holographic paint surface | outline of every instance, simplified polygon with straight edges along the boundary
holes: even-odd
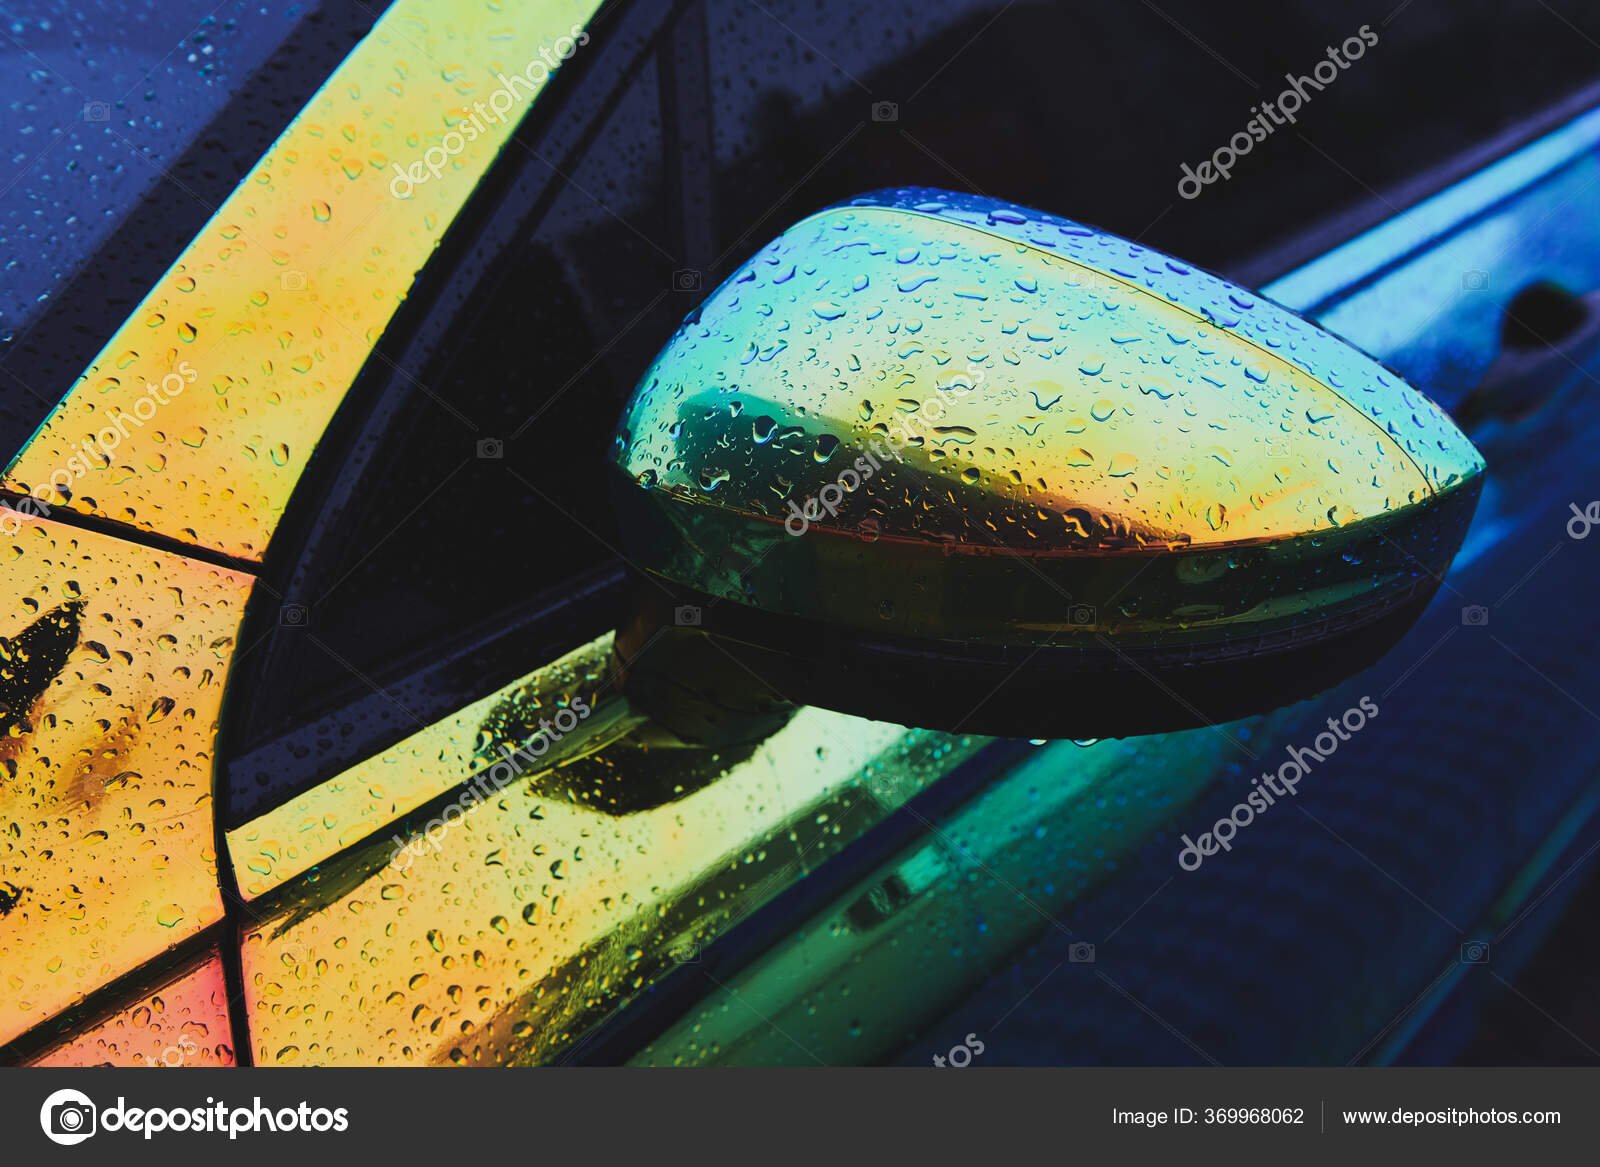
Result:
[[[245,559],[260,560],[311,453],[418,273],[550,75],[540,53],[559,62],[562,49],[574,50],[595,5],[584,0],[542,0],[510,9],[496,3],[445,5],[400,0],[332,76],[110,340],[4,475],[4,487],[65,507]],[[421,160],[442,158],[438,175],[412,170]],[[426,179],[402,183],[395,166]]]
[[[407,738],[388,749],[228,833],[227,838],[243,896],[252,900],[376,833],[476,774],[485,776],[481,791],[500,786],[544,767],[540,760],[567,738],[546,733],[539,743],[538,720],[576,707],[586,720],[599,702],[597,692],[607,678],[612,636],[608,634]],[[521,712],[506,725],[508,708]],[[595,748],[607,738],[588,739]]]
[[[615,452],[626,510],[641,514],[640,565],[695,590],[772,611],[910,636],[1028,642],[1043,631],[1151,640],[1225,635],[1234,623],[1261,630],[1263,613],[1284,626],[1370,601],[1374,586],[1411,587],[1415,564],[1382,561],[1393,518],[1479,479],[1483,461],[1438,407],[1353,347],[1261,298],[1151,250],[1085,226],[987,198],[916,189],[867,196],[805,219],[758,253],[691,314],[641,381],[620,425]],[[1422,539],[1406,555],[1442,570],[1454,543]],[[1159,603],[1136,604],[1127,583],[1162,559],[1142,588],[1160,585]],[[1100,611],[1093,629],[1071,618],[1069,596]],[[896,565],[864,581],[865,543],[875,563]]]
[[[6,566],[0,589],[0,766],[0,823],[0,1041],[9,1040],[222,918],[213,830],[212,782],[219,711],[251,577],[47,520],[26,518],[0,547]]]
[[[533,776],[436,823],[399,866],[389,862],[395,843],[387,838],[321,867],[318,877],[276,900],[272,914],[243,935],[247,1014],[258,1064],[475,1065],[549,1061],[600,1019],[826,858],[979,748],[985,739],[955,740],[807,708],[751,753],[646,747],[626,740],[560,770]],[[656,805],[623,814],[606,812],[614,794],[642,786],[663,792]]]
[[[595,4],[541,0],[509,10],[496,2],[449,8],[404,0],[393,5],[139,305],[8,468],[2,486],[26,495],[2,512],[0,554],[8,559],[0,627],[0,715],[5,721],[0,812],[7,824],[0,859],[0,1043],[14,1038],[223,919],[211,815],[217,718],[251,577],[60,523],[83,513],[251,561],[261,559],[310,454],[421,268],[558,63],[588,40],[581,28]],[[141,1042],[109,1034],[126,1022],[113,1018],[79,1036],[115,1060]]]
[[[228,993],[220,956],[214,948],[193,964],[173,971],[170,977],[111,1016],[30,1060],[29,1065],[72,1067],[103,1065],[154,1068],[218,1067],[235,1065],[229,1024]]]

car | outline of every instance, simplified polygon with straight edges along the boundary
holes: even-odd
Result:
[[[1304,536],[1309,572],[1228,612],[1170,607],[1173,628],[1124,649],[1117,602],[1146,594],[1157,574],[1108,586],[1057,579],[999,620],[978,602],[1033,578],[1008,559],[981,585],[953,573],[953,602],[934,619],[910,606],[919,572],[947,555],[884,567],[904,530],[852,554],[825,594],[797,601],[830,530],[782,533],[782,497],[710,531],[688,522],[694,480],[715,469],[696,441],[760,441],[760,391],[714,429],[650,396],[654,364],[682,357],[774,246],[801,246],[819,208],[870,205],[970,229],[976,215],[996,248],[1061,224],[1139,261],[1168,261],[1136,238],[1077,225],[1115,204],[1137,175],[1050,189],[1078,163],[1040,157],[1016,118],[1032,97],[1026,70],[1009,84],[954,84],[983,46],[995,5],[917,6],[923,36],[884,47],[826,29],[847,63],[810,46],[825,32],[758,6],[547,3],[515,18],[463,9],[446,23],[401,0],[378,15],[332,6],[321,24],[265,18],[241,42],[237,95],[197,85],[213,136],[241,133],[237,173],[206,174],[216,205],[191,199],[184,164],[206,171],[197,145],[161,196],[182,205],[183,239],[128,257],[153,217],[124,193],[113,236],[75,240],[81,282],[109,271],[136,290],[85,326],[65,308],[40,312],[9,358],[0,1041],[10,1062],[119,1065],[511,1065],[550,1062],[1269,1063],[1450,1059],[1468,1036],[1489,960],[1513,974],[1576,881],[1592,810],[1586,712],[1598,701],[1572,650],[1589,619],[1570,599],[1582,578],[1588,316],[1581,294],[1599,286],[1586,236],[1599,96],[1523,110],[1524,121],[1470,154],[1399,172],[1412,185],[1325,224],[1333,207],[1288,174],[1278,202],[1242,194],[1242,169],[1174,253],[1222,270],[1210,297],[1322,338],[1387,380],[1361,435],[1391,452],[1357,481],[1308,428],[1258,436],[1267,473],[1281,464],[1338,489],[1305,528],[1254,531],[1263,543]],[[1275,613],[1196,679],[1189,625]],[[1329,515],[1342,501],[1396,520],[1364,543],[1343,543]],[[1251,778],[1296,760],[1302,789],[1250,803]],[[950,171],[949,143],[979,140],[985,188]],[[1197,547],[1182,578],[1200,588],[1240,569]],[[754,575],[733,561],[761,518],[774,569]],[[1205,269],[1175,258],[1158,289],[1195,297]],[[1417,496],[1363,500],[1369,481],[1416,474]],[[753,326],[722,355],[776,369]],[[1065,18],[1012,13],[1007,48]],[[796,501],[801,520],[827,529],[861,516]],[[1057,648],[1056,637],[1110,637],[1096,659]],[[1092,266],[1106,300],[1130,296],[1130,277]],[[803,460],[816,491],[837,480],[828,458]],[[85,123],[128,134],[119,105]],[[1250,330],[1215,312],[1202,325],[1232,336]],[[1003,377],[1003,352],[968,371]]]

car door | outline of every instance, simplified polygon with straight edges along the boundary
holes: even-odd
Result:
[[[960,850],[947,843],[856,888],[906,842],[903,829],[1005,774],[1054,777],[1073,810],[1118,797],[1144,746],[1056,747],[1043,771],[1026,744],[933,734],[807,709],[770,739],[731,749],[690,748],[650,732],[610,691],[623,579],[599,468],[622,399],[675,322],[754,247],[808,208],[906,177],[969,186],[952,143],[978,140],[983,185],[1108,221],[1133,213],[1118,202],[1168,159],[1139,158],[1115,181],[1083,181],[1081,159],[1035,148],[1017,108],[1070,113],[1049,77],[1065,15],[1024,9],[997,48],[986,34],[1001,4],[912,5],[880,14],[883,37],[815,27],[802,13],[735,4],[529,5],[512,17],[430,17],[420,4],[395,4],[123,325],[6,476],[20,515],[7,650],[40,665],[14,677],[11,759],[35,782],[10,785],[30,874],[4,874],[9,1055],[55,1061],[496,1064],[577,1057],[599,1021],[688,975],[704,996],[716,939],[759,924],[766,944],[808,911],[799,894],[844,895],[839,918],[862,935],[924,894],[977,908]],[[1230,203],[1171,245],[1214,263],[1318,213],[1305,197]],[[1217,737],[1163,743],[1182,781],[1150,791],[1142,827],[1155,831],[1227,769]],[[981,100],[940,80],[971,52],[1039,54]],[[1073,889],[1096,888],[1143,834],[1101,815],[1090,872],[1074,867]],[[840,1050],[859,1039],[844,977],[825,1014]],[[662,1060],[715,1060],[687,1023]],[[1156,96],[1130,94],[1124,116],[1163,122]],[[1095,15],[1102,41],[1116,44],[1128,16]],[[1026,810],[1035,789],[1028,778],[1000,791]],[[986,969],[1003,949],[963,948]],[[470,141],[460,110],[483,101]],[[928,931],[961,947],[941,916]]]
[[[491,115],[500,95],[525,106],[575,50],[591,8],[549,3],[509,33],[494,13],[475,13],[430,26],[420,6],[396,5],[385,14],[159,280],[6,469],[6,535],[13,537],[8,639],[6,816],[10,835],[4,942],[9,985],[1,1034],[20,1051],[41,1047],[110,1000],[126,999],[136,1020],[161,986],[191,986],[216,1058],[234,1045],[218,980],[234,958],[224,900],[233,896],[211,791],[223,694],[239,658],[239,626],[248,602],[259,595],[270,544],[296,486],[410,284],[521,118]],[[413,134],[419,112],[446,113],[477,85],[490,103],[480,134],[444,129],[433,144]],[[425,167],[436,147],[451,163],[402,199],[390,190],[389,158]],[[152,1057],[147,1041],[120,1045],[117,1060]],[[416,64],[443,54],[465,64],[436,70]]]

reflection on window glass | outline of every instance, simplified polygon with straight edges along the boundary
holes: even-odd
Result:
[[[1046,746],[942,821],[815,917],[795,924],[788,937],[722,984],[708,985],[705,999],[632,1059],[639,1065],[874,1064],[891,1057],[908,1039],[986,978],[1013,953],[1050,928],[1070,933],[1061,921],[1073,903],[1116,875],[1172,816],[1228,770],[1237,754],[1229,738],[1206,728],[1187,732],[1080,745],[1063,741]],[[1063,979],[1093,969],[1093,943],[1082,952],[1084,969],[1059,970]],[[1254,723],[1265,734],[1283,714]]]

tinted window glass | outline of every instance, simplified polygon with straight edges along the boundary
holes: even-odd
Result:
[[[690,301],[670,292],[674,261],[664,242],[671,236],[660,196],[662,146],[658,71],[648,59],[626,82],[587,150],[571,169],[560,166],[537,137],[506,147],[529,176],[551,180],[549,205],[531,210],[523,230],[495,253],[455,314],[455,324],[427,366],[398,373],[406,401],[365,455],[372,460],[335,536],[320,542],[312,569],[289,589],[291,602],[304,606],[305,628],[283,627],[277,636],[280,666],[294,683],[267,682],[265,702],[282,702],[263,723],[289,727],[371,692],[371,685],[428,665],[439,645],[459,643],[509,611],[611,558],[614,539],[602,473],[606,441],[637,370],[636,352],[652,348]],[[580,643],[602,629],[573,629],[570,643]]]

